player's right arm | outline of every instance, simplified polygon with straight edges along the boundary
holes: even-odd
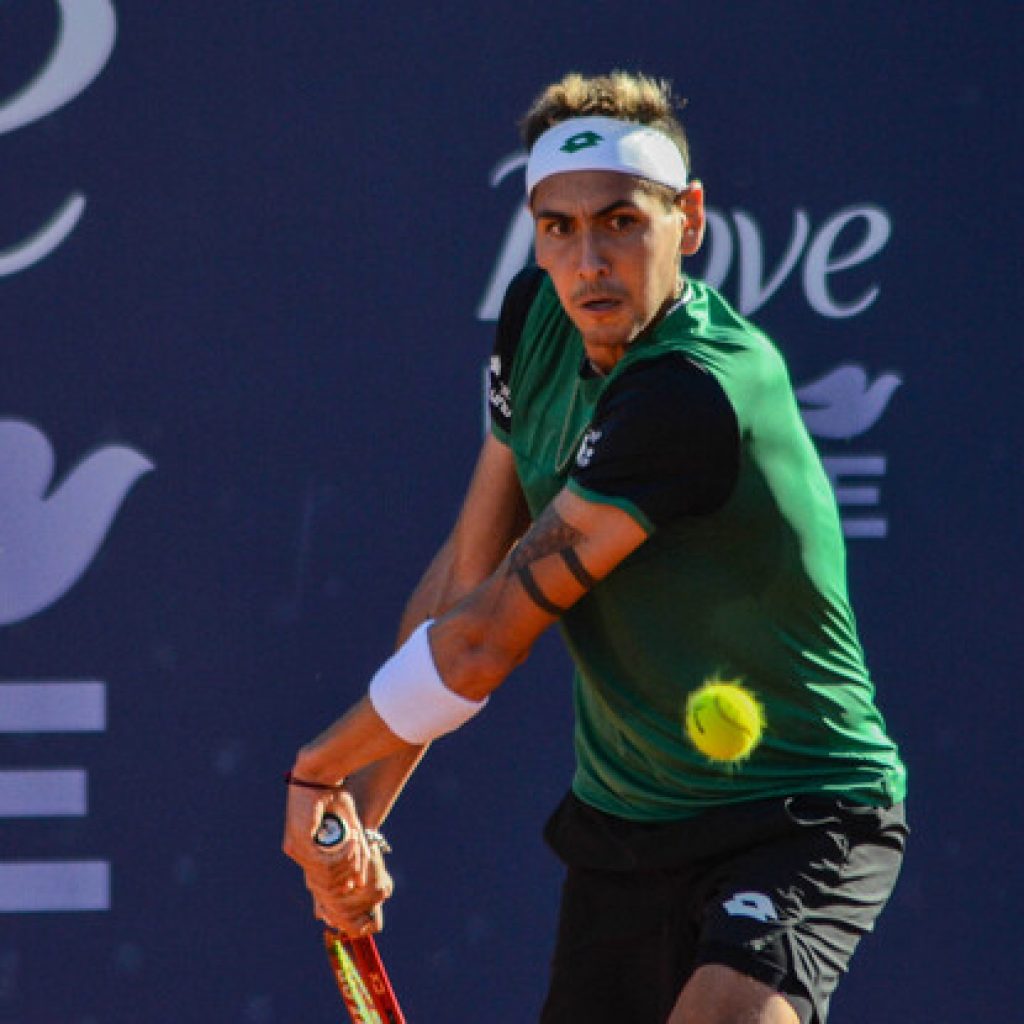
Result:
[[[443,614],[476,589],[497,568],[529,525],[529,515],[509,447],[489,435],[483,443],[466,495],[451,533],[431,562],[407,602],[398,630],[398,647],[423,622]],[[314,791],[292,787],[288,803],[321,803],[321,812],[311,811],[298,817],[316,821],[325,806],[340,814],[351,827],[379,828],[429,746],[425,745],[405,746],[353,773],[345,781],[345,791],[329,803]],[[381,928],[380,904],[391,892],[392,884],[377,850],[363,849],[365,873],[360,882],[340,895],[334,883],[334,866],[324,857],[322,863],[304,865],[317,914],[328,920],[327,907],[331,907],[329,923],[352,935]],[[286,832],[284,850],[308,859],[310,851],[303,837]]]
[[[440,617],[462,601],[492,575],[529,525],[530,518],[509,447],[493,436],[488,436],[482,447],[462,508],[449,538],[437,553],[410,597],[400,623],[397,643],[400,648],[423,622]],[[319,910],[333,904],[337,925],[377,905],[386,893],[368,884],[375,872],[356,871],[363,882],[350,892],[356,905],[340,905],[326,864],[309,863],[310,845],[304,831],[328,806],[356,830],[361,822],[374,829],[382,823],[427,749],[425,744],[390,745],[347,776],[345,790],[331,799],[314,800],[315,791],[291,787],[284,847],[302,864]],[[538,271],[525,271],[512,283],[503,305],[491,365],[492,404],[499,435],[509,432],[511,412],[507,379],[524,319],[540,281]],[[360,843],[354,859],[365,864],[366,846]],[[382,864],[376,874],[387,880]],[[339,782],[341,776],[333,775],[326,781]],[[371,916],[379,928],[379,914]],[[324,900],[317,897],[322,886]],[[310,803],[305,810],[296,805]]]
[[[399,647],[424,620],[438,618],[469,594],[493,573],[529,525],[529,515],[515,469],[511,450],[491,435],[483,443],[462,507],[449,537],[434,557],[408,601],[400,623],[397,641]],[[390,755],[356,773],[348,780],[347,787],[354,797],[365,825],[375,829],[382,823],[427,749],[424,745]]]

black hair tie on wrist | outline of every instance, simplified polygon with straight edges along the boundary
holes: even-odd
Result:
[[[322,791],[337,792],[343,789],[344,783],[329,784],[310,781],[295,776],[292,771],[287,771],[284,775],[284,779],[287,784],[309,789]]]

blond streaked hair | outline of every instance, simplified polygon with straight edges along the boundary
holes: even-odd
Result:
[[[662,131],[678,146],[688,171],[690,167],[689,149],[684,129],[674,112],[686,102],[675,98],[669,80],[653,78],[643,74],[616,70],[606,75],[590,77],[577,73],[568,74],[542,91],[520,122],[521,135],[528,150],[546,130],[568,119],[586,116],[602,116],[648,125]]]

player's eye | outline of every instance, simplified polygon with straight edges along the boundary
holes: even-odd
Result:
[[[608,223],[612,231],[619,232],[623,232],[628,230],[637,223],[638,218],[634,214],[628,213],[617,213],[610,216]]]
[[[562,237],[568,234],[570,229],[568,221],[560,218],[550,218],[543,223],[543,233],[551,237]]]

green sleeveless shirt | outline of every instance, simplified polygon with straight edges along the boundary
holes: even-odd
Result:
[[[801,418],[783,360],[767,336],[737,314],[711,287],[692,281],[688,299],[636,342],[606,378],[579,374],[584,352],[581,339],[545,277],[529,312],[510,370],[511,430],[491,428],[511,449],[527,502],[535,516],[565,486],[586,499],[620,506],[652,533],[644,543],[563,617],[560,626],[576,667],[574,686],[576,769],[573,788],[579,798],[603,811],[633,820],[678,820],[715,805],[807,792],[826,792],[864,803],[887,805],[905,797],[906,772],[878,710],[847,594],[844,544],[834,494]],[[630,365],[672,352],[684,355],[716,378],[732,405],[740,427],[741,453],[737,484],[729,500],[714,514],[681,517],[657,528],[627,499],[588,492],[569,476],[598,399]],[[725,766],[707,760],[685,738],[683,719],[687,695],[710,678],[742,680],[763,703],[767,724],[763,740],[748,760]]]

